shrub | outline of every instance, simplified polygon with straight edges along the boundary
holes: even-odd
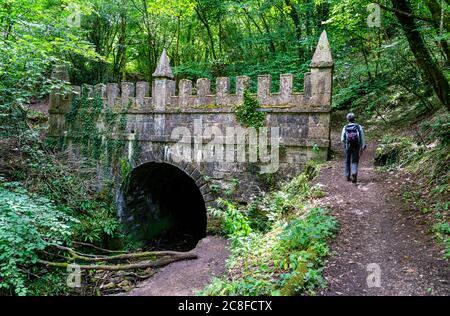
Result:
[[[307,172],[299,175],[289,182],[283,185],[281,189],[256,198],[246,207],[239,210],[232,202],[219,200],[220,209],[212,209],[213,215],[221,218],[224,232],[232,241],[232,255],[228,262],[229,276],[213,280],[211,284],[202,291],[202,295],[294,295],[313,292],[315,288],[324,282],[321,274],[322,258],[328,254],[329,250],[326,242],[336,231],[338,222],[324,209],[310,206],[307,201],[310,197],[314,196],[315,188],[309,184],[309,179],[318,172],[310,167]]]
[[[404,137],[394,137],[387,135],[383,137],[381,145],[376,149],[375,164],[377,166],[396,166],[405,164],[409,162],[414,155],[418,148],[414,144],[410,138]]]
[[[450,145],[450,114],[441,114],[443,115],[438,115],[429,121],[425,121],[420,127],[424,130],[430,129],[431,131],[428,139],[432,141],[436,139],[440,141],[442,144],[447,146]]]
[[[301,249],[307,249],[312,246],[317,246],[317,244],[323,242],[334,234],[337,226],[336,220],[328,215],[325,209],[319,208],[312,208],[305,219],[296,219],[290,222],[286,228],[280,236],[280,242],[283,247],[289,251]]]
[[[233,238],[245,237],[250,234],[252,230],[249,224],[249,221],[246,215],[235,206],[232,202],[222,199],[217,199],[218,208],[209,208],[209,212],[215,217],[222,219],[221,225],[224,235]]]
[[[38,261],[38,253],[51,245],[61,244],[70,239],[71,235],[70,224],[77,221],[60,210],[46,198],[31,196],[20,184],[2,181],[0,187],[0,289],[8,290],[18,295],[27,295],[27,269]]]

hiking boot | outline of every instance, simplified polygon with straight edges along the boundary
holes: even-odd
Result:
[[[351,181],[351,177],[349,176],[347,176],[347,181]]]
[[[356,183],[357,181],[357,176],[358,175],[354,174],[352,176],[352,183]]]

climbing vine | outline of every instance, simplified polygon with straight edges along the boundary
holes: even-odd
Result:
[[[237,119],[239,123],[246,127],[250,127],[259,128],[264,126],[265,118],[266,114],[263,112],[257,110],[260,108],[260,105],[256,98],[253,97],[248,90],[244,90],[244,99],[243,103],[235,107],[235,114]]]
[[[114,134],[118,136],[126,131],[127,122],[127,118],[126,114],[130,104],[124,110],[119,113],[113,111],[110,107],[103,111],[103,100],[97,96],[93,98],[88,97],[84,90],[80,97],[74,97],[70,111],[64,116],[68,125],[66,138],[74,143],[79,148],[82,155],[98,160],[105,166],[111,166],[118,162],[123,153],[125,141],[114,136]]]

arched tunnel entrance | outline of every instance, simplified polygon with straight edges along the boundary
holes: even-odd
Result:
[[[123,212],[122,217],[129,233],[137,240],[145,242],[152,248],[187,250],[194,248],[197,242],[206,235],[206,226],[207,222],[205,202],[201,193],[194,180],[182,170],[171,164],[159,162],[150,162],[139,166],[132,171],[128,183],[123,191]]]

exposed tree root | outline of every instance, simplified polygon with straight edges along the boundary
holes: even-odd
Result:
[[[60,250],[67,251],[71,255],[71,259],[77,259],[85,261],[94,262],[114,261],[127,260],[137,259],[152,258],[164,256],[182,256],[191,252],[164,251],[152,251],[146,252],[128,253],[108,256],[104,255],[96,255],[86,254],[78,252],[71,248],[58,245],[53,246]]]
[[[78,260],[91,263],[99,263],[97,264],[76,264],[80,269],[87,270],[99,270],[114,271],[138,269],[143,269],[160,267],[171,263],[177,261],[193,259],[197,259],[197,254],[193,252],[161,251],[140,252],[134,253],[127,253],[108,256],[104,255],[95,255],[80,253],[71,248],[59,245],[53,245],[56,249],[64,251],[68,253],[67,262],[55,262],[44,260],[39,260],[38,262],[45,265],[53,267],[67,268],[69,265],[73,265],[75,260]],[[127,263],[109,264],[103,264],[110,261],[127,261]],[[150,259],[145,261],[141,261],[134,263],[130,263],[129,261],[137,260]]]
[[[159,267],[164,266],[173,262],[178,261],[192,259],[197,259],[197,254],[190,252],[185,253],[180,253],[176,255],[172,256],[167,256],[157,260],[153,261],[147,261],[135,263],[128,264],[106,265],[97,264],[91,265],[77,265],[80,269],[87,270],[98,270],[117,271],[121,270],[142,269]],[[73,265],[73,263],[65,262],[51,262],[43,260],[39,260],[38,262],[45,265],[55,267],[66,268],[70,265]],[[91,260],[96,258],[87,258]],[[101,259],[100,257],[95,259]]]
[[[111,250],[102,248],[89,243],[82,242],[78,242],[74,241],[73,243],[76,247],[77,245],[80,246],[88,247],[107,253],[126,253],[126,251],[118,250]]]

